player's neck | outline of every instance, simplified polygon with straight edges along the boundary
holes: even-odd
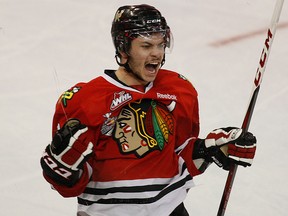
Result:
[[[130,72],[127,72],[124,67],[119,67],[117,71],[115,73],[118,79],[122,82],[129,86],[141,86],[141,84],[144,88],[148,83],[142,80],[139,79],[135,76],[136,75]]]

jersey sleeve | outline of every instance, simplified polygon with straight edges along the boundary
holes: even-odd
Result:
[[[192,110],[193,110],[190,117],[191,119],[191,123],[190,130],[192,131],[187,131],[188,133],[190,132],[191,133],[190,137],[186,140],[184,142],[182,145],[184,145],[184,147],[182,151],[181,151],[179,155],[184,159],[188,169],[192,176],[195,176],[201,174],[201,173],[196,167],[192,158],[194,146],[195,141],[198,139],[199,131],[199,125],[198,106],[198,101],[196,101]],[[187,125],[186,130],[189,128]]]
[[[196,167],[193,161],[192,156],[194,147],[194,143],[197,139],[199,135],[200,126],[199,115],[198,94],[196,90],[192,84],[188,81],[181,83],[180,91],[182,91],[179,103],[181,107],[181,113],[177,113],[177,119],[178,123],[176,131],[177,142],[176,143],[176,152],[178,152],[179,156],[183,158],[191,175],[195,176],[201,173],[199,171]]]
[[[89,132],[84,135],[91,137],[92,144],[94,139],[91,134],[94,134],[93,129],[88,119],[83,111],[82,103],[81,102],[85,96],[80,90],[84,87],[84,83],[80,83],[68,90],[63,93],[58,100],[56,106],[52,124],[52,138],[57,131],[63,126],[68,119],[73,118],[80,119],[81,123],[86,125],[89,129],[88,128]],[[43,173],[44,177],[52,186],[56,190],[64,197],[72,197],[77,196],[83,192],[92,174],[91,168],[89,172],[89,164],[90,163],[86,162],[83,167],[81,175],[78,180],[76,184],[71,187],[64,186],[59,184],[51,179]]]

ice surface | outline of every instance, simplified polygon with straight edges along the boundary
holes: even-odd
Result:
[[[76,199],[64,199],[49,187],[42,177],[39,159],[45,147],[51,139],[51,122],[55,104],[60,93],[78,81],[87,81],[103,73],[104,68],[117,68],[114,58],[114,50],[109,32],[112,19],[117,8],[123,4],[130,4],[132,1],[68,0],[0,0],[0,112],[1,120],[0,135],[1,139],[0,152],[0,199],[1,215],[59,216],[68,215],[76,215]],[[180,72],[193,82],[199,93],[201,125],[202,138],[212,129],[224,126],[241,126],[251,92],[252,84],[266,35],[261,29],[266,29],[270,22],[274,6],[275,0],[168,0],[154,1],[148,0],[144,2],[158,7],[166,18],[174,34],[175,44],[172,54],[167,55],[166,68]],[[288,167],[286,163],[288,148],[287,136],[288,128],[288,26],[288,5],[286,1],[279,21],[285,26],[278,29],[275,38],[251,124],[250,129],[258,138],[258,150],[253,166],[247,169],[239,167],[227,210],[225,215],[258,216],[286,216],[288,211]],[[191,189],[185,203],[191,215],[216,215],[227,174],[226,172],[213,165],[201,176],[195,178],[196,187]],[[232,43],[216,47],[211,44],[237,36],[248,34],[256,31],[260,32]],[[134,0],[135,4],[143,2]]]

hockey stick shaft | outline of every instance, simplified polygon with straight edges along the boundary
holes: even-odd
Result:
[[[247,132],[248,130],[254,109],[258,95],[265,70],[269,54],[270,54],[271,47],[276,31],[277,24],[279,20],[284,1],[285,0],[277,0],[274,10],[270,25],[267,32],[267,37],[264,43],[264,47],[262,51],[260,59],[256,73],[255,79],[254,79],[252,91],[247,110],[242,124],[242,129]],[[230,169],[227,177],[226,182],[222,196],[218,211],[217,216],[224,216],[232,188],[235,177],[237,171],[238,165],[232,165]]]

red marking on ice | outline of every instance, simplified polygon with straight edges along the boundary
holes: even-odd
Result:
[[[259,30],[258,30],[242,34],[234,36],[224,39],[219,40],[211,43],[209,45],[214,47],[218,47],[223,46],[228,44],[233,43],[246,39],[251,38],[258,35],[265,34],[267,31],[267,29],[261,29]],[[277,29],[287,28],[288,26],[288,22],[284,22],[277,25]]]

